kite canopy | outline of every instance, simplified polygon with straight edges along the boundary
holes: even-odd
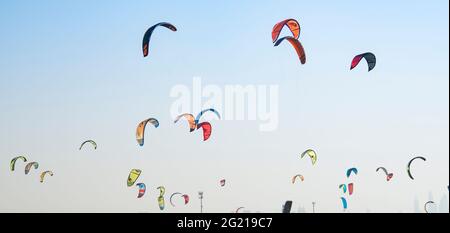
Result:
[[[280,39],[275,43],[275,47],[279,46],[282,42],[286,40],[290,42],[290,43],[294,48],[295,49],[300,60],[301,64],[306,64],[306,56],[305,51],[302,45],[298,40],[293,37],[285,37]]]
[[[81,149],[83,148],[85,144],[89,143],[90,144],[94,147],[94,150],[98,149],[97,148],[97,143],[95,141],[91,140],[86,140],[88,141],[83,142],[80,147],[79,150],[83,150]]]
[[[424,208],[424,209],[426,213],[430,213],[428,210],[428,206],[432,204],[435,204],[435,202],[431,201],[429,201],[425,203]]]
[[[10,165],[10,169],[11,171],[15,171],[15,165],[17,161],[18,160],[22,160],[24,163],[28,161],[27,160],[26,157],[22,156],[18,156],[20,157],[16,157],[11,160]]]
[[[297,175],[292,178],[292,184],[296,184],[294,183],[299,179],[303,182],[305,180],[303,175],[299,175],[301,174]]]
[[[136,185],[139,189],[138,197],[136,198],[141,198],[145,195],[146,191],[146,185],[143,183],[139,183]]]
[[[357,55],[352,61],[352,62],[350,70],[352,70],[357,67],[363,58],[367,61],[369,68],[369,72],[375,68],[376,64],[376,56],[372,53],[365,53],[363,54]]]
[[[226,180],[224,179],[223,178],[220,182],[220,186],[223,187],[226,185]]]
[[[240,211],[244,209],[245,209],[245,207],[242,207],[238,208],[235,212],[235,213],[239,213],[239,211]]]
[[[348,179],[352,174],[352,173],[356,175],[358,175],[358,171],[357,168],[352,168],[347,170],[347,175],[346,173],[347,177]]]
[[[165,208],[165,200],[163,196],[159,196],[158,199],[158,205],[161,211],[163,211]]]
[[[378,171],[383,171],[385,174],[387,178],[388,183],[391,179],[392,179],[394,175],[393,173],[389,173],[386,168],[382,167],[380,167],[375,171],[380,172]]]
[[[348,204],[346,198],[342,197],[341,198],[341,199],[344,211],[347,209],[348,209]]]
[[[178,192],[177,192],[173,194],[172,194],[170,198],[170,202],[173,207],[175,207],[175,204],[173,202],[173,198],[178,195],[182,197],[184,201],[184,203],[186,206],[189,202],[189,196],[185,194],[185,195],[182,194]]]
[[[149,119],[142,121],[138,126],[136,130],[136,139],[138,143],[140,146],[144,146],[144,142],[145,130],[148,123],[152,124],[155,128],[158,128],[159,126],[159,122],[157,119],[153,118],[149,118]]]
[[[311,149],[309,149],[307,150],[301,154],[301,155],[302,160],[307,154],[309,156],[311,160],[313,165],[315,165],[317,161],[318,157],[317,158],[317,153],[313,150]]]
[[[354,189],[354,185],[355,184],[351,183],[349,184],[348,185],[348,189],[350,197],[352,194],[353,196]]]
[[[185,113],[187,114],[183,114],[179,116],[178,116],[174,122],[175,124],[183,118],[184,118],[188,121],[190,129],[190,133],[191,132],[195,131],[197,127],[195,118],[194,117],[192,114],[189,114]]]
[[[383,167],[378,167],[380,168],[377,168],[376,172],[379,172],[380,170],[383,171],[387,176],[388,174],[388,173],[387,169]]]
[[[301,29],[300,25],[297,20],[293,19],[286,19],[288,20],[284,20],[276,24],[273,28],[272,33],[272,39],[274,44],[278,39],[280,35],[281,32],[285,26],[288,27],[292,34],[295,39],[298,39],[300,35]]]
[[[413,175],[412,177],[411,166],[415,160],[421,160],[425,162],[428,160],[424,157],[419,156],[417,157],[416,157],[409,161],[408,165],[407,166],[407,172],[409,176],[413,181],[414,179]]]
[[[175,193],[174,193],[171,195],[169,200],[171,205],[174,207],[175,207],[175,204],[173,202],[173,197],[177,195],[183,196],[182,195],[182,193],[177,192]]]
[[[165,22],[161,22],[163,23],[159,23],[149,28],[146,32],[143,38],[143,42],[142,47],[144,57],[147,57],[149,53],[149,44],[153,33],[156,28],[161,26],[169,29],[174,32],[177,31],[177,28],[173,25],[169,23]]]
[[[189,204],[190,198],[189,196],[185,194],[186,195],[181,196],[184,198],[185,204],[185,205]]]
[[[160,191],[160,196],[164,196],[166,191],[166,190],[164,186],[161,186],[156,189]]]
[[[42,173],[41,172],[40,178],[40,182],[43,183],[46,175],[49,174],[47,175],[53,176],[54,175],[52,171],[46,171]]]
[[[33,166],[35,168],[33,169],[37,169],[39,168],[39,164],[36,162],[30,162],[32,163],[28,163],[25,168],[25,174],[28,174],[30,171]]]
[[[210,108],[211,109],[207,109],[200,112],[197,116],[195,120],[195,123],[198,124],[199,124],[201,117],[205,114],[209,112],[211,112],[215,114],[219,119],[221,119],[221,115],[220,114],[217,110]]]
[[[347,185],[345,184],[341,184],[339,187],[339,189],[342,189],[344,194],[348,193],[347,192]]]
[[[201,123],[197,125],[197,129],[202,129],[203,131],[203,135],[204,141],[207,141],[210,137],[212,133],[212,128],[211,124],[207,122],[202,122],[204,123]]]
[[[127,185],[128,187],[132,187],[135,183],[139,177],[141,175],[142,171],[138,169],[133,169],[129,174],[127,181]]]
[[[158,198],[158,204],[161,211],[163,211],[165,208],[165,201],[164,197],[166,190],[164,186],[160,186],[156,189],[160,191],[160,194]]]
[[[394,174],[393,173],[389,173],[387,176],[387,178],[386,178],[388,182],[391,181],[394,176]]]

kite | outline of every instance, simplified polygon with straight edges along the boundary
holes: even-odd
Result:
[[[369,68],[369,72],[375,68],[376,64],[376,56],[372,53],[366,53],[358,55],[353,59],[350,70],[352,70],[357,67],[363,58],[367,61]]]
[[[349,194],[350,196],[353,195],[354,189],[354,185],[355,184],[351,183],[349,184],[348,185]]]
[[[301,154],[301,158],[303,158],[307,155],[309,156],[311,160],[313,165],[315,165],[317,161],[318,157],[317,159],[317,153],[313,150],[309,149],[307,150]]]
[[[47,174],[51,176],[53,176],[54,175],[52,171],[46,171],[42,173],[41,172],[40,178],[40,182],[43,183],[44,181],[44,179]]]
[[[303,176],[304,175],[297,175],[293,177],[292,180],[292,184],[296,184],[295,183],[298,177],[302,182],[305,180]]]
[[[347,192],[347,185],[345,184],[341,184],[339,187],[339,189],[343,189],[343,193],[346,194]]]
[[[165,201],[163,196],[159,196],[158,199],[158,204],[161,211],[163,211],[165,208]]]
[[[128,187],[132,187],[135,183],[139,177],[141,175],[142,171],[138,169],[132,169],[130,173],[127,180],[127,185]]]
[[[348,209],[348,205],[347,200],[343,197],[341,197],[342,204],[344,209],[344,211]]]
[[[226,180],[224,179],[220,181],[220,186],[223,187],[226,185]]]
[[[426,213],[430,213],[428,210],[428,205],[433,204],[435,204],[435,202],[431,201],[427,201],[429,202],[425,203],[424,208]]]
[[[279,46],[284,40],[285,40],[289,41],[296,51],[301,63],[302,64],[306,64],[306,55],[303,47],[301,43],[296,39],[292,37],[285,37],[280,39],[275,43],[275,47]]]
[[[389,173],[386,168],[382,167],[380,167],[375,171],[378,172],[381,170],[384,171],[385,175],[386,173],[387,180],[388,182],[392,179],[394,175],[393,173]]]
[[[170,198],[170,203],[174,208],[175,206],[175,204],[173,204],[173,197],[177,195],[180,195],[181,197],[182,194],[178,192],[174,193],[173,193]]]
[[[157,188],[160,192],[160,194],[158,198],[158,201],[159,207],[161,211],[165,209],[165,202],[164,198],[165,192],[166,191],[164,186],[161,186]]]
[[[210,123],[206,122],[202,123],[201,123],[197,125],[197,129],[203,129],[203,133],[204,141],[207,141],[210,137],[212,133],[212,127]]]
[[[173,25],[169,23],[163,22],[161,23],[159,23],[149,28],[146,32],[143,38],[143,42],[142,46],[143,52],[144,57],[147,57],[149,54],[149,45],[151,38],[152,35],[155,29],[160,26],[167,28],[174,32],[178,31],[177,30],[177,28]]]
[[[145,129],[148,123],[150,123],[156,128],[160,127],[159,126],[159,121],[153,118],[151,118],[144,121],[139,124],[136,130],[136,139],[139,145],[142,146],[144,145],[144,137]]]
[[[238,208],[235,212],[235,213],[239,213],[239,211],[244,209],[246,207],[242,207]]]
[[[285,20],[276,24],[273,28],[272,33],[272,39],[274,44],[278,39],[282,30],[286,25],[292,33],[294,38],[297,39],[299,38],[301,30],[301,28],[297,20],[293,19],[289,19]]]
[[[11,171],[15,171],[15,167],[16,161],[20,159],[21,160],[25,163],[26,161],[27,163],[27,161],[26,157],[22,156],[18,156],[20,157],[16,157],[11,160],[10,165],[10,169]]]
[[[184,200],[185,205],[187,205],[189,202],[189,197],[188,195],[184,195],[180,193],[177,192],[177,193],[172,194],[170,198],[170,202],[173,207],[175,207],[175,204],[173,202],[173,197],[177,196],[175,195],[180,195]]]
[[[201,118],[205,113],[210,112],[214,113],[220,120],[221,118],[221,116],[217,110],[210,108],[212,109],[207,109],[200,112],[197,116],[195,120],[195,123],[198,124],[199,124]]]
[[[358,171],[357,168],[350,168],[352,169],[348,169],[347,174],[347,178],[349,178],[353,172],[355,175],[358,175]]]
[[[83,142],[80,147],[79,150],[82,150],[83,146],[88,143],[90,143],[94,148],[95,151],[97,148],[97,143],[95,141],[91,140],[86,140],[88,141]]]
[[[166,191],[166,190],[164,186],[161,186],[156,189],[160,191],[160,196],[164,196]]]
[[[426,158],[419,156],[417,157],[416,157],[409,161],[408,165],[407,166],[407,172],[409,176],[412,180],[414,180],[414,176],[413,178],[411,171],[411,166],[414,161],[418,159],[425,161],[427,161]]]
[[[181,196],[184,198],[185,204],[185,205],[189,204],[190,199],[188,195],[184,194],[186,195]]]
[[[136,198],[141,198],[145,195],[146,191],[146,185],[143,183],[139,183],[136,185],[139,189],[138,197]]]
[[[36,162],[30,162],[32,163],[28,163],[25,168],[25,174],[28,174],[30,171],[33,166],[35,168],[33,169],[37,169],[39,168],[39,164]]]
[[[189,123],[190,131],[191,132],[195,131],[197,127],[196,121],[193,115],[191,114],[183,114],[179,116],[178,116],[174,122],[175,124],[179,122],[178,121],[182,118],[185,118],[188,122]]]

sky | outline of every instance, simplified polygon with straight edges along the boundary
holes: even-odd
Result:
[[[0,135],[0,212],[159,212],[156,187],[164,185],[168,193],[181,192],[191,195],[190,205],[167,206],[165,213],[200,212],[197,191],[204,191],[205,212],[229,213],[241,206],[252,212],[279,212],[285,200],[293,200],[293,210],[304,208],[310,213],[314,201],[318,212],[342,212],[338,184],[355,182],[355,194],[349,198],[349,212],[414,212],[431,198],[448,206],[449,160],[449,4],[446,0],[423,1],[380,1],[368,3],[364,1],[249,1],[132,1],[104,0],[94,1],[19,0],[0,3]],[[173,124],[170,108],[173,102],[170,92],[175,85],[192,86],[193,77],[201,77],[204,85],[277,85],[279,89],[279,127],[273,132],[260,132],[258,121],[214,120],[212,139],[203,143],[200,132],[189,133],[186,126]],[[300,65],[292,48],[286,45],[273,48],[270,33],[274,24],[286,18],[296,18],[302,26],[300,39],[307,52],[307,65]],[[151,26],[160,22],[170,22],[178,27],[177,33],[161,29],[152,36],[150,56],[143,59],[141,47],[143,33]],[[159,129],[147,129],[145,147],[139,147],[134,136],[137,123],[149,117],[156,117],[161,123]],[[368,73],[363,63],[356,70],[348,71],[354,55],[369,51],[377,55],[377,67]],[[133,167],[144,170],[139,180],[148,186],[145,198],[137,199],[137,187],[126,188],[126,178]],[[16,173],[9,170],[10,159],[23,154],[31,161],[39,162],[40,168],[28,175],[22,174],[23,164],[18,163]],[[406,173],[407,162],[419,154],[429,160],[414,165],[415,181],[410,180]],[[299,155],[309,148],[315,149],[320,157],[316,166]],[[86,139],[94,139],[98,144],[98,150],[78,150],[79,145]],[[382,165],[396,174],[391,183],[374,170]],[[51,170],[56,174],[41,185],[38,172]],[[344,172],[351,167],[359,167],[359,175],[347,180]],[[305,182],[291,185],[291,177],[299,173],[305,176]],[[227,186],[221,188],[218,181],[227,178]]]

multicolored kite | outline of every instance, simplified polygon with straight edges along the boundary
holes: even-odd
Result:
[[[149,119],[142,121],[138,126],[136,130],[136,139],[138,143],[140,146],[144,146],[144,136],[146,127],[148,123],[152,124],[155,128],[158,128],[159,126],[159,122],[157,119],[153,118],[149,118]]]
[[[138,169],[132,169],[130,173],[129,174],[127,181],[127,185],[128,187],[132,187],[135,183],[139,177],[141,175],[142,171]]]
[[[303,175],[299,175],[301,174],[294,176],[292,179],[292,184],[296,184],[294,183],[298,180],[296,179],[299,179],[303,182],[305,180]]]
[[[197,127],[195,118],[194,117],[192,114],[183,114],[179,116],[175,119],[174,123],[177,124],[180,119],[184,118],[188,121],[190,129],[190,133],[191,132],[195,131]]]
[[[365,53],[363,54],[357,55],[352,61],[352,62],[350,70],[352,70],[357,67],[363,58],[367,61],[369,68],[369,72],[375,68],[376,64],[376,56],[372,53]]]
[[[378,167],[380,168],[377,168],[376,172],[379,172],[380,170],[384,171],[385,175],[386,173],[387,180],[388,182],[392,179],[394,175],[393,173],[389,173],[386,168],[382,167]]]
[[[25,174],[27,175],[30,171],[33,166],[35,168],[33,169],[37,169],[39,168],[39,164],[36,162],[30,162],[32,163],[28,163],[25,168]]]
[[[145,195],[146,191],[146,185],[143,183],[139,183],[136,185],[139,189],[138,197],[136,198],[141,198]]]

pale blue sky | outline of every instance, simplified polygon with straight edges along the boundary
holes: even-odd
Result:
[[[158,212],[156,198],[158,186],[165,185],[169,193],[178,191],[191,194],[192,204],[185,208],[168,208],[167,212],[190,212],[198,210],[197,190],[204,190],[206,210],[212,212],[228,212],[245,205],[250,211],[277,212],[286,199],[293,199],[295,211],[299,205],[309,207],[312,201],[318,202],[318,211],[335,213],[341,209],[337,186],[345,180],[345,168],[356,166],[362,171],[357,180],[357,195],[349,202],[350,211],[397,212],[412,212],[415,198],[425,204],[431,191],[437,200],[448,193],[446,188],[449,178],[449,60],[448,1],[326,1],[194,1],[95,1],[19,0],[0,2],[0,106],[3,111],[0,115],[0,180],[1,187],[0,211],[79,211],[100,212],[117,211],[136,212],[141,211]],[[214,121],[214,133],[210,142],[202,143],[198,134],[190,135],[183,126],[173,125],[168,111],[172,102],[168,92],[177,84],[190,85],[194,76],[202,76],[204,84],[274,84],[280,86],[280,129],[270,133],[259,133],[257,122]],[[272,48],[270,33],[274,23],[286,18],[297,18],[302,26],[301,39],[308,57],[308,64],[301,67],[291,47]],[[9,159],[22,154],[41,163],[42,169],[51,169],[56,173],[46,185],[39,184],[37,174],[9,173]],[[161,21],[171,22],[179,28],[177,33],[161,29],[152,41],[151,56],[146,59],[142,58],[141,45],[142,36],[147,28]],[[126,189],[125,180],[132,167],[144,169],[142,180],[151,189],[144,200],[136,200],[137,189]],[[161,128],[147,131],[147,145],[139,149],[134,137],[136,124],[147,117],[157,117],[161,122]],[[368,51],[375,52],[379,61],[374,71],[367,73],[365,67],[349,72],[349,65],[354,55]],[[414,182],[409,181],[404,170],[411,156],[419,154],[429,158],[428,163],[416,167],[418,179]],[[311,169],[310,162],[299,160],[299,153],[311,147],[319,152],[319,164]],[[379,166],[386,166],[397,174],[392,184],[386,184],[374,171]],[[78,152],[79,142],[93,138],[99,143],[98,152]],[[308,181],[298,186],[291,186],[290,177],[301,172]],[[218,180],[223,177],[230,181],[225,191],[218,188]]]

